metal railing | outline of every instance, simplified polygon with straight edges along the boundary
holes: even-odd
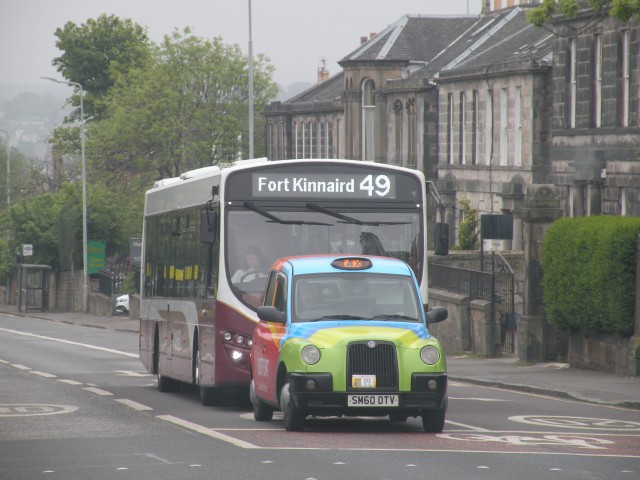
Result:
[[[484,272],[437,264],[429,264],[429,286],[468,295],[470,300],[480,298],[502,304],[507,308],[502,312],[514,312],[514,291],[515,275],[510,272]]]
[[[102,269],[98,272],[99,286],[99,293],[111,297],[115,296],[121,293],[128,273],[128,266],[125,264],[112,264]]]

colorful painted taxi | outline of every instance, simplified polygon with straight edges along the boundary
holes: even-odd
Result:
[[[258,308],[259,322],[254,330],[251,356],[252,376],[250,394],[255,420],[270,421],[276,408],[282,410],[286,430],[303,430],[306,416],[389,416],[392,421],[406,421],[408,417],[421,417],[424,431],[441,432],[444,426],[447,403],[447,379],[445,358],[440,343],[428,333],[427,325],[447,319],[447,310],[439,306],[425,313],[416,280],[409,266],[401,260],[384,257],[307,256],[283,258],[275,262],[266,287],[264,305]]]

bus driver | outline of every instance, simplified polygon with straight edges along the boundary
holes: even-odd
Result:
[[[241,268],[234,273],[230,281],[235,284],[249,282],[259,278],[263,278],[267,277],[267,269],[265,257],[260,249],[256,246],[249,246],[245,253],[245,267]]]

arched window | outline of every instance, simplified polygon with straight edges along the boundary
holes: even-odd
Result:
[[[366,79],[362,85],[362,160],[375,160],[374,142],[375,124],[375,107],[373,91],[375,86],[373,81],[370,79]]]

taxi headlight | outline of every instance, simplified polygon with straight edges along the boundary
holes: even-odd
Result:
[[[318,348],[312,345],[306,345],[301,351],[301,357],[304,362],[309,365],[313,365],[317,363],[320,359],[320,352]]]
[[[423,347],[420,353],[420,357],[422,361],[426,364],[431,365],[435,364],[439,361],[440,357],[440,353],[438,349],[433,346],[429,345],[424,347]]]

